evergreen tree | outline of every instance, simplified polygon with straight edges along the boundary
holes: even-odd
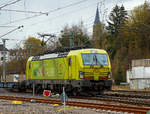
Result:
[[[126,18],[127,18],[127,12],[124,7],[123,4],[120,8],[118,5],[116,5],[111,12],[109,18],[108,25],[106,29],[109,31],[110,35],[109,34],[107,41],[108,39],[108,46],[107,50],[109,53],[112,59],[114,59],[114,57],[116,54],[117,50],[121,48],[121,45],[122,37],[119,37],[119,34],[124,26]]]
[[[108,26],[107,28],[110,32],[112,36],[113,34],[116,38],[117,34],[118,36],[119,30],[120,29],[122,24],[124,24],[125,20],[127,17],[127,12],[124,7],[123,4],[120,8],[118,5],[116,5],[111,12],[109,17]]]
[[[123,81],[122,68],[120,62],[118,62],[118,63],[117,67],[118,65],[117,70],[115,76],[115,81],[116,85],[120,85],[121,84],[119,83]]]

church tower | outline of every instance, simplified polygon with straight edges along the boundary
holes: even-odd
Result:
[[[97,7],[96,14],[93,27],[93,39],[94,47],[96,48],[100,48],[99,45],[100,31],[100,22],[99,13],[98,4]]]
[[[98,6],[97,4],[96,17],[95,15],[94,25],[92,26],[96,26],[100,21],[99,16],[99,11]]]

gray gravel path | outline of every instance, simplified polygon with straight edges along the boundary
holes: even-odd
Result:
[[[7,93],[9,92],[5,89],[3,88],[2,88],[0,88],[0,94]]]
[[[124,114],[129,114],[127,113],[116,112],[110,111],[100,110],[84,108],[78,107],[74,107],[66,106],[65,111],[65,113],[64,113],[64,109],[63,106],[58,106],[54,107],[56,106],[49,104],[36,103],[24,102],[23,103],[19,105],[15,104],[11,104],[12,101],[2,100],[0,100],[0,114]]]
[[[23,102],[21,105],[11,104],[12,101],[2,100],[0,100],[0,114],[131,114],[132,113],[125,113],[112,111],[100,110],[84,108],[78,107],[74,107],[66,106],[65,113],[64,113],[64,109],[63,106],[59,106],[55,107],[54,105],[49,104],[35,103],[27,102]],[[0,88],[0,95],[7,95],[28,97],[33,97],[32,94],[18,93],[14,93],[6,90],[2,88]],[[41,95],[37,96],[33,96],[39,98],[45,98]],[[84,102],[86,101],[88,102],[92,102],[88,100],[84,100]],[[91,101],[94,102],[98,102],[96,101]],[[69,100],[72,101],[72,99]]]

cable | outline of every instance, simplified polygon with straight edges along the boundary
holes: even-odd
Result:
[[[69,4],[65,6],[58,8],[55,9],[48,12],[49,13],[57,11],[63,9],[76,5],[77,5],[84,2],[89,1],[87,0],[81,0],[81,1]]]
[[[10,11],[14,12],[27,13],[36,13],[48,15],[48,13],[38,12],[33,11],[29,11],[17,10],[4,9],[1,9],[1,11]]]
[[[87,0],[81,0],[81,1],[69,4],[65,6],[57,8],[58,9],[54,9],[48,12],[47,15],[50,13],[55,12],[59,10],[67,8],[78,4],[82,3],[86,1],[89,1]],[[1,24],[3,25],[12,24],[13,23],[22,21],[33,18],[43,15],[44,14],[38,14],[40,15],[36,15],[24,18],[17,20],[15,20],[9,23]],[[19,1],[20,1],[21,0],[19,0]]]
[[[19,26],[1,26],[0,24],[0,27],[6,28],[10,28],[17,27]]]
[[[24,26],[20,26],[12,30],[1,36],[0,37],[1,38],[13,32],[14,31],[15,31],[23,27]]]
[[[62,14],[52,18],[48,18],[48,19],[37,22],[26,26],[32,26],[37,25],[50,20],[50,19],[54,19],[57,18],[58,20],[58,17],[61,17],[67,14],[71,14],[77,10],[73,10],[75,11],[72,11],[65,13]],[[81,11],[82,9],[89,8],[89,6],[86,7],[78,9],[79,10]],[[95,15],[92,16],[88,18],[91,18],[95,16]],[[96,5],[94,4],[96,3],[92,4],[92,5]]]
[[[9,3],[6,4],[0,7],[1,10],[2,8],[7,6],[10,5],[14,4],[22,0],[16,0],[16,1]]]
[[[33,18],[43,15],[44,14],[38,14],[40,15],[35,15],[24,18],[12,21],[11,22],[2,24],[2,25],[6,25],[18,22],[22,22],[21,21]]]
[[[66,7],[62,7],[57,9],[57,10],[51,11],[49,13],[54,12],[54,11],[57,11],[64,8],[66,8],[72,6],[73,4],[70,4],[70,6],[68,5]],[[75,5],[78,4],[81,2],[85,1],[85,0],[82,0],[82,1],[75,3]],[[35,15],[31,17],[28,17],[23,19],[31,18],[38,15]],[[57,33],[60,33],[60,32],[57,32]],[[21,21],[21,19],[19,19]],[[87,1],[87,0],[86,0]]]
[[[12,0],[11,0],[6,3],[2,3],[0,6],[4,5],[5,4],[9,4],[7,3],[14,1]]]

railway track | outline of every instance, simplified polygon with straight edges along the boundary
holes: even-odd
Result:
[[[140,99],[134,99],[123,97],[117,97],[111,96],[113,97],[107,97],[103,96],[101,97],[72,97],[70,98],[80,99],[84,99],[93,100],[100,101],[113,102],[118,103],[129,104],[127,105],[131,104],[130,105],[142,106],[146,106],[150,107],[150,99],[149,101]]]
[[[147,113],[150,109],[150,107],[146,107],[132,106],[115,105],[110,104],[94,103],[81,102],[73,101],[69,101],[65,103],[67,104],[65,105],[72,106],[82,107],[91,108],[105,110],[117,111],[122,112],[126,112],[140,114],[146,114],[146,111]],[[33,98],[22,97],[6,96],[0,96],[0,99],[9,100],[16,100],[28,102],[34,101],[38,103],[54,104],[57,104],[62,105],[62,102],[58,101],[60,100],[49,99]]]
[[[141,106],[146,106],[150,107],[150,92],[146,92],[146,95],[143,91],[138,93],[137,91],[120,91],[116,90],[118,91],[110,91],[106,92],[102,95],[100,95],[96,97],[80,97],[82,96],[77,97],[73,97],[71,98],[82,99],[94,100],[99,101],[114,102],[126,104]]]
[[[150,95],[140,94],[132,94],[118,93],[105,93],[104,95],[109,97],[110,96],[123,97],[137,98],[142,99],[149,99],[150,97]]]
[[[147,99],[145,98],[149,99],[150,97],[150,91],[136,91],[122,90],[113,90],[109,91],[105,91],[104,93],[107,94],[111,95],[109,94],[113,95],[117,96],[115,95],[122,96],[127,96],[139,98],[143,98]]]
[[[111,90],[111,92],[116,92],[121,93],[119,92],[130,93],[137,93],[137,92],[142,94],[145,93],[150,95],[150,91],[138,90],[140,91],[134,90]]]
[[[78,96],[80,97],[71,97],[69,98],[78,99],[91,100],[91,101],[93,100],[98,101],[102,101],[116,103],[120,103],[130,105],[128,104],[133,105],[142,106],[146,106],[150,107],[150,98],[149,100],[150,96],[148,95],[146,95],[146,96],[142,94],[143,95],[138,95],[134,94],[134,95],[129,93],[125,94],[126,92],[126,90],[124,94],[124,91],[120,92],[116,91],[118,92],[114,91],[113,92],[112,91],[108,92],[107,92],[102,95],[101,95],[97,97],[84,97]],[[19,95],[18,91],[17,94]]]

